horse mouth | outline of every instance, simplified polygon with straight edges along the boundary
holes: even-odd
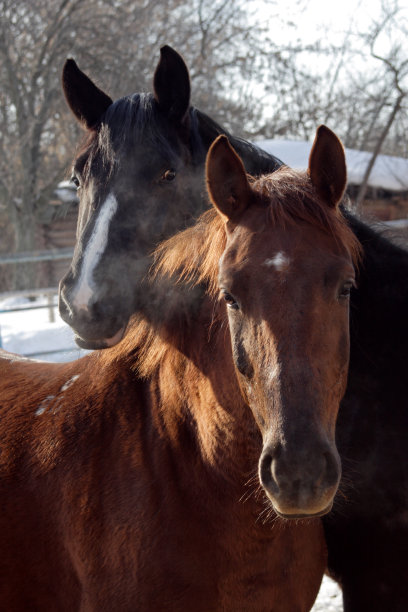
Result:
[[[319,518],[325,515],[331,511],[333,504],[333,500],[324,509],[316,513],[299,513],[289,514],[278,511],[275,507],[273,508],[275,512],[279,517],[287,520],[300,519],[310,519]]]
[[[110,348],[114,346],[120,342],[124,337],[127,326],[125,323],[113,336],[103,338],[93,339],[89,339],[82,337],[77,334],[75,336],[75,341],[77,345],[81,348],[88,350],[100,350]]]

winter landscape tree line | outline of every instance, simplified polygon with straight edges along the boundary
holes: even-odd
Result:
[[[135,91],[148,91],[161,46],[168,43],[183,55],[189,67],[192,81],[192,102],[235,134],[254,140],[261,138],[312,138],[317,125],[323,122],[333,128],[349,148],[407,157],[408,29],[407,12],[400,0],[382,0],[379,10],[362,25],[351,22],[339,38],[319,36],[315,41],[304,43],[298,33],[307,3],[296,1],[299,19],[290,25],[279,0],[55,0],[0,0],[0,252],[33,251],[36,247],[36,226],[47,221],[51,213],[49,201],[59,181],[65,178],[82,133],[64,103],[60,83],[61,70],[66,57],[74,57],[81,68],[114,99]],[[31,281],[27,266],[16,266],[11,277],[9,269],[0,271],[0,291],[13,287],[21,288]],[[273,34],[285,27],[290,34],[283,44]]]

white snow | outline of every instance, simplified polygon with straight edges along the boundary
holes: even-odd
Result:
[[[20,297],[16,298],[9,298],[0,302],[0,346],[6,350],[36,359],[47,361],[70,361],[76,359],[86,353],[75,344],[73,331],[62,321],[58,314],[57,298],[54,299],[54,308],[55,322],[50,322],[48,305],[45,297],[38,298],[32,302],[27,298]],[[44,305],[45,308],[33,310],[23,310],[19,312],[3,312],[8,309],[26,307],[32,305]]]
[[[324,576],[319,593],[311,612],[343,612],[343,607],[341,590],[334,581],[326,576]]]
[[[397,192],[408,190],[408,159],[384,155],[379,155],[372,169],[368,182],[369,186]],[[255,144],[267,152],[276,156],[286,164],[295,169],[307,169],[309,156],[313,142],[272,139],[257,141]],[[360,185],[372,153],[345,148],[349,184]]]

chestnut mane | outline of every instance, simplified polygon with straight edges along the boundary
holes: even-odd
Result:
[[[179,286],[183,299],[173,299],[164,291],[163,299],[167,300],[169,305],[162,319],[154,324],[138,317],[134,317],[124,340],[116,347],[106,352],[106,357],[118,359],[131,355],[140,375],[149,376],[169,352],[174,360],[174,346],[180,344],[180,337],[186,332],[187,308],[193,304],[196,309],[196,296],[189,301],[184,298],[194,287],[203,286],[209,299],[215,300],[218,292],[218,262],[225,248],[226,240],[224,222],[219,214],[212,208],[201,215],[195,225],[173,236],[158,246],[154,253],[154,262],[151,269],[150,282],[158,283],[165,279],[171,283],[166,288]],[[266,212],[265,219],[272,225],[278,224],[288,226],[298,223],[312,224],[348,249],[356,266],[360,261],[361,246],[339,209],[330,207],[318,198],[306,172],[299,172],[284,166],[271,174],[250,179],[260,205]]]
[[[278,225],[289,226],[300,222],[313,225],[334,238],[340,244],[348,249],[356,266],[360,259],[361,245],[348,225],[340,210],[331,208],[319,199],[306,172],[298,172],[286,166],[283,166],[273,173],[256,178],[250,177],[253,190],[257,193],[260,205],[266,208],[268,222],[273,226]],[[163,275],[175,278],[179,281],[187,281],[193,284],[204,283],[208,286],[208,292],[213,298],[217,293],[218,262],[225,247],[225,234],[223,221],[213,208],[201,215],[196,225],[170,238],[159,245],[154,254],[153,276]]]

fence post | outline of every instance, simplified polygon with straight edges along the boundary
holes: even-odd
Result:
[[[54,303],[53,294],[47,294],[47,298],[49,317],[49,322],[53,323],[55,320]]]

